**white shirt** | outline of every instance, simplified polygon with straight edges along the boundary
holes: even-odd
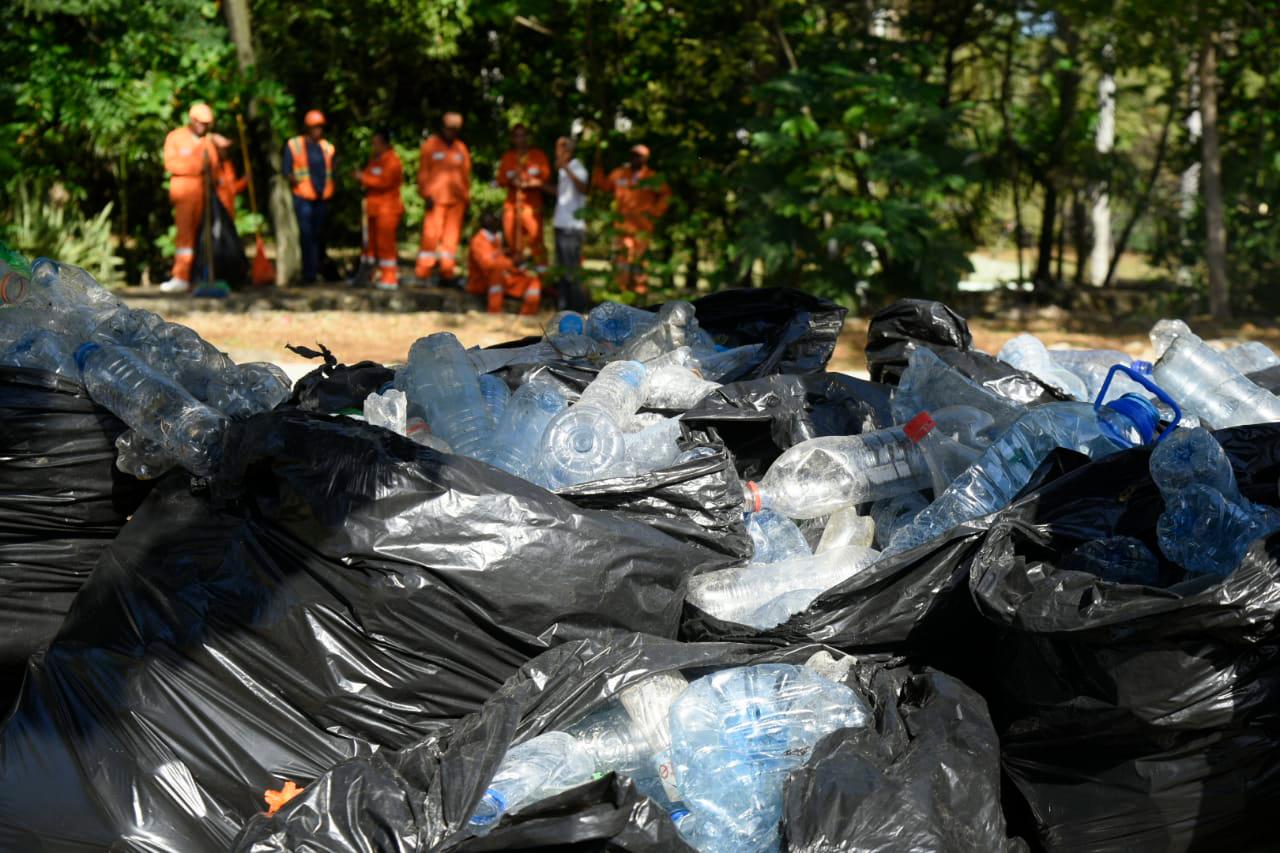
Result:
[[[553,228],[565,230],[585,230],[585,222],[577,217],[577,213],[586,203],[586,193],[579,190],[568,174],[570,172],[585,184],[588,179],[588,172],[581,162],[575,158],[569,162],[568,166],[558,171],[557,198],[553,219]]]

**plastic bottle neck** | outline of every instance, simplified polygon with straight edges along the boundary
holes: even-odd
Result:
[[[1131,423],[1139,438],[1141,446],[1150,444],[1154,438],[1159,425],[1159,413],[1150,400],[1138,394],[1128,393],[1118,399],[1106,404],[1103,408],[1120,415]],[[1114,424],[1105,418],[1100,418],[1101,428],[1108,438],[1125,447],[1135,446],[1130,436],[1126,435]]]

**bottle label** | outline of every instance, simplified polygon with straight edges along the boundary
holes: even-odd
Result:
[[[681,801],[675,769],[669,749],[655,755],[654,760],[657,767],[658,777],[665,793],[670,801],[677,802]]]

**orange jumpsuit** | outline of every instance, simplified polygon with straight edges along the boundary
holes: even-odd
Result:
[[[643,257],[648,247],[656,222],[667,210],[671,194],[669,186],[656,177],[656,173],[646,165],[636,172],[628,163],[612,170],[606,177],[599,169],[593,176],[593,184],[598,188],[613,195],[617,211],[623,220],[619,226],[620,236],[616,245],[614,262],[616,282],[625,291],[633,286],[638,293],[646,291]]]
[[[497,175],[498,184],[508,190],[503,212],[504,234],[516,258],[523,258],[526,248],[532,252],[536,265],[546,265],[546,254],[542,217],[543,196],[542,187],[551,179],[552,173],[548,159],[542,151],[531,148],[523,156],[515,149],[509,150],[500,160]],[[514,185],[519,177],[534,185],[520,190]]]
[[[220,159],[208,136],[198,137],[186,126],[170,131],[165,140],[163,158],[165,168],[170,174],[170,195],[177,231],[175,254],[171,275],[174,279],[190,282],[195,248],[202,220],[204,204],[204,170],[207,162],[213,176],[219,173]]]
[[[404,211],[401,193],[403,178],[403,165],[395,151],[390,149],[373,158],[359,174],[359,180],[365,191],[365,208],[367,220],[368,245],[366,255],[377,259],[380,284],[398,286],[396,233]]]
[[[459,138],[449,143],[437,135],[432,135],[421,144],[418,178],[419,193],[424,199],[430,198],[434,204],[424,215],[420,248],[414,272],[418,278],[427,278],[438,264],[442,277],[449,278],[455,277],[457,254],[470,197],[471,159],[468,147]]]
[[[502,313],[504,296],[523,299],[520,314],[527,315],[536,314],[540,308],[541,288],[539,278],[529,273],[518,269],[512,259],[503,252],[500,236],[481,229],[473,237],[469,245],[467,291],[473,294],[486,296],[488,313]]]
[[[223,161],[216,177],[216,193],[222,205],[231,216],[234,221],[236,211],[235,204],[237,196],[247,188],[247,177],[237,178],[234,166],[230,161]]]

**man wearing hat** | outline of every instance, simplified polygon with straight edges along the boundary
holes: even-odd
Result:
[[[334,166],[335,146],[324,137],[326,121],[322,112],[312,109],[304,117],[305,133],[291,138],[286,144],[283,156],[282,172],[292,185],[294,206],[299,226],[302,258],[302,277],[304,284],[316,281],[324,251],[323,230],[327,204],[334,192]]]
[[[641,295],[647,291],[642,260],[649,244],[656,222],[666,212],[672,191],[648,165],[650,151],[646,145],[637,144],[632,147],[629,163],[619,166],[605,176],[599,161],[600,154],[598,149],[592,183],[598,188],[613,195],[617,212],[622,220],[618,227],[620,235],[615,251],[614,265],[616,282],[623,291],[632,290]]]
[[[425,203],[420,249],[415,267],[416,278],[426,279],[438,269],[442,279],[455,278],[457,255],[462,229],[470,199],[471,159],[468,147],[458,136],[463,123],[462,114],[447,111],[444,115],[440,133],[431,135],[421,144],[418,177],[419,192]]]
[[[206,103],[196,103],[188,110],[188,125],[172,130],[165,139],[163,157],[165,169],[170,174],[169,189],[177,232],[175,253],[170,279],[161,285],[163,292],[187,292],[190,288],[195,250],[204,211],[205,172],[212,176],[220,173],[220,159],[216,143],[226,139],[210,132],[214,117],[211,108]]]

